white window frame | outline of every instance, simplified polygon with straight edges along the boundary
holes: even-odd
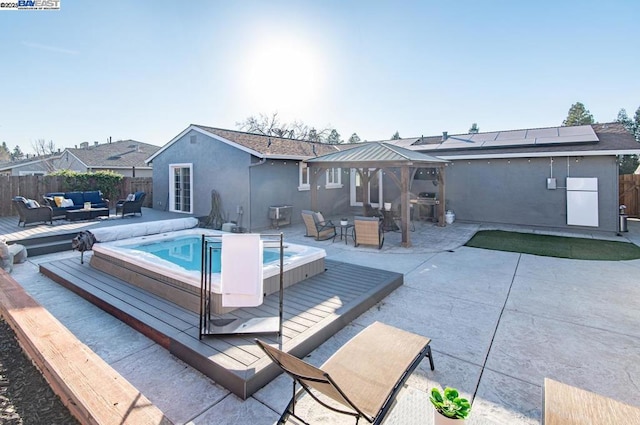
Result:
[[[169,164],[169,200],[168,211],[188,214],[192,214],[194,209],[193,174],[193,163],[180,163],[176,164]],[[190,202],[189,211],[176,210],[174,206],[175,204],[175,175],[174,170],[177,168],[189,168],[190,172],[189,178],[190,196]]]
[[[336,188],[342,188],[343,186],[341,182],[342,168],[331,168],[326,170],[326,183],[325,188],[329,189]]]
[[[19,171],[19,176],[44,176],[46,173],[43,171]]]
[[[299,181],[298,190],[301,191],[310,190],[310,170],[306,162],[301,161],[299,164]],[[305,173],[307,178],[305,180]],[[305,172],[306,169],[306,173]]]

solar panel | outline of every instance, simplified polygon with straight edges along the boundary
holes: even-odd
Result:
[[[597,141],[597,136],[596,138],[592,127],[589,125],[583,125],[581,126],[573,126],[559,127],[558,129],[560,137],[566,136],[589,135],[593,135]]]
[[[485,142],[481,147],[498,147],[519,146],[523,146],[528,145],[532,146],[535,145],[535,139],[527,139],[521,138],[523,139],[508,139],[489,141]]]
[[[531,129],[527,131],[527,137],[530,138],[551,137],[555,137],[558,136],[558,127],[554,127],[552,128]]]
[[[514,130],[510,131],[503,131],[499,133],[497,138],[495,139],[498,140],[512,140],[525,139],[526,137],[526,130]]]

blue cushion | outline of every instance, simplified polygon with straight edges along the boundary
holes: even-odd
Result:
[[[68,192],[64,195],[66,199],[67,198],[72,200],[75,206],[82,206],[84,203],[84,197],[83,192]]]
[[[56,196],[60,196],[65,197],[65,193],[63,192],[51,192],[53,193],[48,193],[44,195],[44,196],[48,198],[52,198]]]
[[[146,193],[144,192],[136,192],[135,195],[135,199],[136,201],[140,200],[140,198]]]
[[[84,202],[90,202],[93,204],[98,204],[103,202],[102,198],[99,191],[86,191],[88,192],[84,192]],[[74,203],[75,205],[75,200]]]

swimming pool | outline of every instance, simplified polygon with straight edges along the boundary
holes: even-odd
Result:
[[[195,235],[187,235],[159,241],[139,243],[130,245],[125,245],[121,248],[141,251],[150,254],[154,255],[161,259],[175,264],[187,270],[200,271],[202,258],[201,252],[202,248],[202,237]],[[279,248],[265,248],[263,252],[263,264],[279,261]],[[218,244],[217,249],[214,242],[214,248],[212,251],[212,271],[216,273],[220,273],[220,255],[221,251]],[[293,255],[291,251],[284,251],[284,260],[285,262]]]
[[[219,235],[224,232],[198,228],[100,243],[93,245],[93,255],[90,262],[91,266],[166,299],[192,311],[199,312],[200,304],[200,241],[203,234],[207,236]],[[287,287],[324,271],[324,259],[326,254],[323,249],[301,245],[285,243],[284,276],[284,286]],[[265,248],[265,251],[276,253],[273,261],[264,261],[263,274],[265,295],[279,291],[279,256],[277,248]],[[212,273],[212,313],[222,314],[233,310],[221,306],[220,297],[220,273]],[[163,251],[160,257],[151,251]],[[188,265],[198,264],[195,269]],[[198,239],[197,245],[192,239]],[[184,239],[192,241],[185,243]]]

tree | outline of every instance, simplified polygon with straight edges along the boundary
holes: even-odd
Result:
[[[342,143],[340,136],[336,129],[332,129],[329,135],[326,140],[326,143],[331,144],[338,144]]]
[[[280,122],[278,118],[278,113],[274,111],[271,115],[261,114],[257,117],[252,115],[241,122],[237,122],[236,125],[240,130],[248,132],[277,137],[301,140],[307,140],[323,142],[330,132],[329,127],[318,131],[315,127],[311,127],[300,121],[295,121],[291,123]]]
[[[401,138],[398,131],[397,131],[392,135],[391,140],[399,140]]]
[[[640,141],[640,106],[634,115],[634,120],[629,118],[625,109],[623,107],[618,113],[616,122],[621,123],[625,128],[628,131],[635,136],[636,141]],[[619,175],[628,174],[633,174],[639,165],[639,160],[638,155],[622,155],[618,157],[619,171]]]
[[[354,132],[350,137],[348,140],[348,143],[359,143],[361,140],[359,136]]]
[[[640,164],[639,160],[638,155],[622,155],[618,157],[619,171],[619,175],[628,174],[633,174]]]
[[[635,126],[635,130],[634,133],[636,141],[640,142],[640,108],[639,106],[634,115],[634,119],[633,121]]]
[[[38,139],[33,141],[31,145],[33,150],[37,156],[51,155],[56,152],[56,148],[55,144],[51,139],[47,142],[43,139]]]
[[[3,141],[1,145],[0,146],[0,162],[4,162],[12,160],[11,159],[11,153],[8,147],[4,141]]]
[[[593,124],[594,120],[592,114],[585,107],[581,102],[577,102],[570,107],[567,118],[563,122],[562,126],[578,126],[582,125]]]
[[[17,161],[22,159],[23,157],[24,159],[24,153],[23,153],[18,145],[16,145],[13,150],[11,154],[11,160],[13,161]]]
[[[468,131],[468,133],[473,134],[477,134],[479,132],[479,128],[477,124],[477,123],[474,122],[471,127]]]

